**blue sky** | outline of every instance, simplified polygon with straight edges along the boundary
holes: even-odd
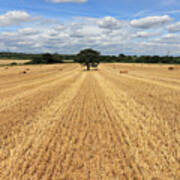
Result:
[[[25,0],[0,0],[0,51],[8,49],[11,51],[26,52],[44,52],[75,53],[84,48],[94,48],[100,51],[104,54],[118,54],[120,53],[142,55],[142,54],[161,55],[166,55],[167,53],[171,55],[180,55],[180,2],[177,0],[150,0],[146,1],[142,0],[72,0],[33,0],[29,1]],[[62,2],[64,1],[77,1],[75,2]]]
[[[132,19],[134,18],[134,15],[139,13],[139,17],[146,15],[162,15],[169,12],[176,10],[180,10],[180,2],[173,0],[151,0],[147,1],[141,0],[110,0],[112,1],[104,0],[90,0],[84,3],[75,3],[70,2],[66,3],[53,3],[49,1],[45,0],[33,0],[29,1],[25,0],[0,0],[1,7],[0,12],[2,14],[8,11],[13,10],[23,10],[35,15],[38,15],[46,17],[61,18],[70,18],[73,16],[80,16],[97,17],[112,16],[117,18]],[[176,18],[180,17],[180,13],[172,13]]]

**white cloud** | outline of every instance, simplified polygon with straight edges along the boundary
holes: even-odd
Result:
[[[140,31],[138,32],[131,37],[140,38],[148,38],[158,36],[162,33],[160,32],[148,32],[144,31]]]
[[[133,20],[130,22],[131,26],[132,26],[136,28],[148,29],[150,28],[162,26],[172,21],[173,19],[167,15],[163,15],[165,16],[150,16],[143,18],[136,20],[138,19]]]
[[[40,33],[40,31],[32,28],[23,28],[25,29],[20,29],[18,32],[22,35],[36,35]]]
[[[153,47],[158,47],[159,49],[159,53],[160,53],[164,52],[166,56],[168,54],[166,53],[171,53],[171,55],[180,55],[178,52],[180,52],[180,35],[178,34],[172,34],[168,33],[170,34],[166,34],[149,42],[147,42],[147,44]]]
[[[31,21],[31,17],[30,16],[27,12],[23,11],[10,11],[5,14],[3,15],[0,15],[0,26],[5,27],[5,26],[18,25],[22,23],[28,22]]]
[[[177,22],[177,23],[167,26],[167,30],[170,32],[176,32],[180,31],[180,22]]]
[[[180,34],[174,34],[168,33],[170,34],[167,34],[161,37],[163,38],[160,38],[160,42],[163,43],[172,44],[177,45],[175,44],[180,44]]]
[[[106,17],[102,18],[77,18],[64,24],[62,22],[51,24],[52,25],[47,24],[41,25],[37,23],[32,25],[28,24],[29,27],[25,26],[15,30],[14,29],[2,32],[1,29],[0,36],[0,51],[6,50],[7,46],[10,51],[27,52],[33,53],[46,52],[71,53],[76,53],[85,48],[91,48],[96,49],[102,52],[102,54],[118,54],[122,53],[129,54],[155,54],[162,55],[166,54],[168,50],[171,50],[172,55],[174,53],[180,52],[180,38],[178,34],[172,33],[166,34],[165,28],[146,30],[140,30],[131,26],[130,21],[120,20],[116,19],[112,17]]]
[[[94,36],[98,36],[102,34],[102,30],[99,28],[95,26],[89,25],[90,26],[85,25],[83,26],[78,28],[73,30],[74,29],[71,29],[71,33],[70,33],[72,37],[87,37]]]
[[[86,0],[47,0],[47,1],[55,3],[65,3],[70,2],[83,3],[88,1]]]
[[[174,4],[178,1],[174,0],[161,0],[161,4],[167,6]]]
[[[99,27],[106,29],[117,29],[121,27],[121,21],[118,20],[110,16],[106,16],[108,17],[105,17],[101,19],[99,19],[97,23],[98,23]]]

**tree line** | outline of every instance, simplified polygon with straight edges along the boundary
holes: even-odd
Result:
[[[115,62],[132,63],[153,63],[172,64],[180,64],[180,57],[168,56],[142,56],[132,56],[121,54],[117,55],[119,56],[111,55],[101,55],[100,52],[91,49],[87,49],[87,50],[91,50],[89,52],[87,51],[86,53],[86,50],[84,55],[82,52],[83,50],[81,51],[77,54],[73,54],[65,55],[56,53],[54,54],[47,53],[43,54],[30,54],[22,53],[4,52],[0,52],[0,59],[20,59],[18,60],[30,59],[31,61],[27,63],[32,64],[46,64],[59,63],[63,63],[65,59],[66,60],[71,60],[75,62],[80,62],[80,64],[83,60],[84,62],[83,57],[86,61],[88,58],[92,58],[97,59],[94,57],[89,57],[88,53],[91,51],[92,50],[95,54],[89,56],[95,56],[97,55],[98,60],[97,58],[98,63],[102,62],[111,63]],[[82,53],[82,56],[80,56],[80,53]]]
[[[9,59],[26,60],[31,60],[30,63],[35,64],[39,64],[56,63],[60,63],[64,61],[62,60],[72,60],[74,59],[76,55],[64,55],[56,53],[52,54],[48,53],[36,54],[20,53],[8,52],[0,52],[0,59]]]

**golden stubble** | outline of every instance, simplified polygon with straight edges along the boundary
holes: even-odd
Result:
[[[93,71],[87,72],[82,70],[78,64],[61,65],[27,66],[10,67],[7,69],[4,67],[0,67],[0,74],[1,78],[0,83],[0,179],[7,180],[37,180],[86,179],[95,180],[101,179],[105,180],[134,179],[179,179],[180,175],[179,169],[180,159],[180,111],[180,74],[178,70],[174,71],[169,71],[167,66],[136,64],[102,64],[98,71]],[[129,73],[120,73],[120,71],[126,71]],[[21,73],[24,71],[28,72],[25,74]]]

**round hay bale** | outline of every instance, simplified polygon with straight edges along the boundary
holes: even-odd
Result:
[[[168,67],[168,70],[174,70],[174,67]]]
[[[126,70],[120,70],[120,73],[123,74],[123,73],[127,74],[129,72]]]

